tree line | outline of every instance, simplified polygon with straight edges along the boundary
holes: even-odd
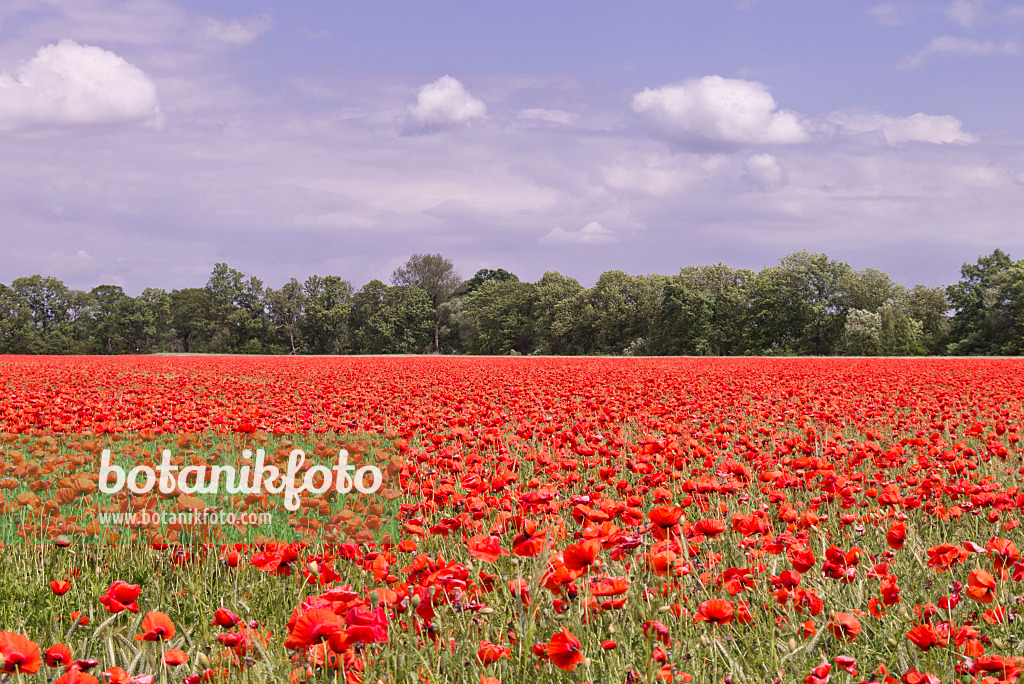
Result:
[[[374,279],[358,290],[337,275],[291,279],[277,290],[220,262],[203,287],[167,291],[150,287],[134,298],[117,286],[101,285],[87,292],[69,288],[57,278],[34,275],[0,285],[0,354],[113,354],[167,352],[266,354],[393,354],[398,353],[604,355],[1017,355],[1024,352],[1024,263],[998,250],[962,267],[960,281],[947,287],[904,287],[876,268],[857,270],[824,254],[802,251],[785,256],[778,264],[756,272],[722,265],[688,266],[673,275],[631,275],[619,270],[605,271],[591,288],[557,272],[546,272],[536,283],[524,282],[505,269],[485,269],[462,281],[451,261],[438,254],[415,255],[392,275],[390,285]]]

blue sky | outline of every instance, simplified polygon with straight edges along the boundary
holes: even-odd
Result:
[[[117,283],[134,295],[147,286],[174,288],[202,285],[215,262],[224,262],[277,288],[289,277],[336,274],[359,285],[388,276],[414,252],[441,252],[468,278],[479,268],[506,268],[528,281],[554,269],[590,285],[603,270],[672,274],[685,265],[720,262],[758,270],[803,247],[888,272],[905,285],[953,283],[962,264],[998,247],[1024,257],[1023,2],[984,0],[825,3],[765,0],[678,2],[189,2],[166,0],[0,0],[0,283],[34,273],[58,276],[74,288]]]

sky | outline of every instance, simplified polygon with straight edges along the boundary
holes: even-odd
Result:
[[[905,286],[955,283],[962,265],[998,248],[1024,259],[1024,1],[967,0],[822,3],[805,0],[577,1],[550,2],[266,0],[0,0],[0,283],[40,272],[81,290],[112,283],[134,296],[146,287],[201,287],[219,261],[278,288],[290,277],[338,275],[359,287],[374,278],[385,280],[414,253],[441,253],[468,279],[480,268],[503,268],[530,282],[552,269],[591,286],[603,270],[671,274],[688,265],[719,263],[758,270],[801,248],[824,253],[858,268],[879,267]]]

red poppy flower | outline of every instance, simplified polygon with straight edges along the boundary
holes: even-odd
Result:
[[[512,546],[512,553],[519,557],[537,557],[542,553],[546,542],[546,531],[542,530],[538,531],[536,521],[532,520],[525,520],[523,526],[523,532],[518,535],[513,539]]]
[[[388,643],[388,621],[383,607],[379,607],[371,611],[367,611],[357,607],[353,607],[348,611],[346,618],[348,639],[353,642],[374,643]]]
[[[72,653],[69,647],[63,644],[59,643],[51,646],[47,649],[44,655],[44,659],[47,666],[51,667],[66,666],[73,660]]]
[[[305,648],[326,640],[332,635],[344,631],[345,624],[341,617],[328,608],[313,608],[302,613],[298,618],[287,636],[284,644],[287,649],[296,650]]]
[[[52,683],[55,684],[99,684],[97,678],[88,673],[76,670],[72,670],[67,672]],[[115,680],[111,679],[110,684],[116,684]]]
[[[982,604],[989,604],[995,601],[996,595],[996,583],[994,577],[989,573],[982,569],[975,569],[970,572],[968,579],[968,586],[965,591],[966,595],[973,600]]]
[[[496,536],[475,535],[468,540],[467,545],[471,556],[484,562],[493,563],[502,555],[509,555],[507,551],[501,548],[501,540]]]
[[[189,657],[183,650],[177,649],[169,649],[164,654],[164,664],[170,667],[182,665],[189,662]]]
[[[814,566],[816,561],[813,552],[810,548],[799,544],[796,544],[788,548],[786,554],[796,572],[804,573]]]
[[[507,580],[507,585],[509,590],[512,595],[517,597],[523,606],[529,606],[532,602],[529,585],[525,579]]]
[[[38,645],[24,635],[9,631],[1,631],[0,636],[0,658],[3,662],[2,673],[25,673],[32,674],[38,672],[42,664]]]
[[[563,553],[563,561],[566,568],[572,572],[577,573],[585,572],[590,566],[594,564],[601,549],[601,541],[594,539],[576,543],[567,547]]]
[[[829,684],[832,665],[824,661],[820,665],[812,669],[810,673],[804,678],[804,684]]]
[[[57,580],[50,582],[50,587],[53,593],[58,596],[63,595],[69,591],[72,586],[71,582],[64,580]]]
[[[717,625],[726,625],[733,621],[734,617],[734,607],[732,602],[722,599],[710,599],[702,603],[693,618],[694,622],[706,622]]]
[[[861,632],[862,628],[861,624],[855,615],[843,612],[834,612],[832,618],[828,624],[828,628],[835,638],[841,641],[853,642]]]
[[[136,613],[140,610],[136,601],[141,593],[141,587],[138,585],[133,585],[123,581],[115,581],[109,587],[106,594],[99,599],[101,603],[108,612],[115,614],[121,612],[126,609]]]
[[[927,549],[929,559],[927,564],[935,569],[937,573],[942,573],[947,571],[968,558],[970,554],[964,548],[948,543],[943,543]]]
[[[118,666],[113,666],[102,673],[104,679],[107,684],[129,684],[129,675],[124,669]]]
[[[659,506],[654,508],[648,513],[648,517],[651,521],[653,525],[653,532],[656,539],[663,540],[678,534],[678,530],[679,522],[683,514],[683,508],[676,506]]]
[[[926,672],[922,673],[912,667],[901,677],[902,684],[942,684],[940,678],[933,674]]]
[[[174,625],[169,616],[164,613],[157,611],[149,611],[143,619],[142,624],[143,633],[134,636],[137,641],[153,641],[168,640],[174,637],[176,631]]]
[[[934,628],[931,624],[925,623],[915,627],[908,631],[906,637],[920,649],[925,652],[934,646],[938,645],[938,638]]]
[[[660,621],[654,620],[650,620],[642,624],[642,632],[647,639],[655,639],[660,641],[667,646],[670,640],[670,634],[668,626]]]
[[[899,550],[903,548],[906,538],[906,526],[903,522],[892,525],[886,535],[886,541],[889,547],[894,550]]]
[[[214,614],[214,620],[211,626],[219,626],[225,628],[231,628],[240,623],[241,619],[238,615],[225,608],[219,608]]]
[[[502,647],[485,640],[480,640],[477,655],[477,660],[481,665],[488,666],[496,662],[502,658],[511,658],[511,650],[507,647]]]
[[[550,661],[557,667],[563,670],[572,671],[584,660],[581,650],[581,643],[573,634],[563,627],[560,632],[553,635],[548,643],[546,653]]]

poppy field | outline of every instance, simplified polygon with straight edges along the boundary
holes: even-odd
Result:
[[[770,359],[524,358],[0,357],[0,681],[77,683],[324,682],[403,684],[641,683],[668,682],[850,684],[1017,683],[1024,665],[1024,566],[1020,521],[1024,510],[1024,365],[1001,359]],[[305,492],[296,511],[274,492],[198,493],[181,478],[169,492],[104,492],[97,463],[105,449],[125,467],[157,464],[161,449],[171,449],[180,468],[250,464],[257,448],[279,467],[299,445],[309,454],[303,473],[345,451],[356,465],[376,465],[385,477],[374,493]],[[210,512],[266,516],[267,524],[192,522],[128,523],[110,515],[160,510],[177,515]]]

